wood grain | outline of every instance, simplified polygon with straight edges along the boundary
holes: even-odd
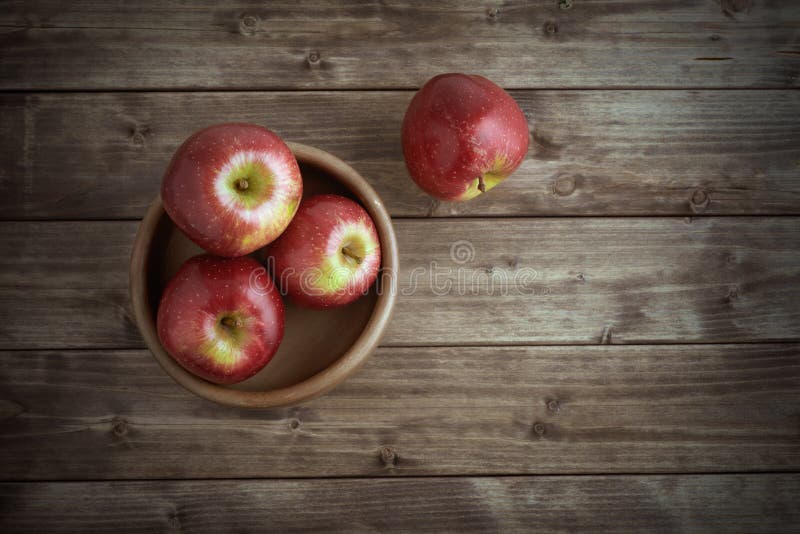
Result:
[[[26,90],[55,89],[193,89],[416,88],[437,72],[478,71],[510,88],[602,87],[797,87],[800,81],[796,35],[800,18],[797,3],[762,0],[689,1],[666,3],[658,1],[573,2],[570,9],[561,9],[555,0],[528,2],[368,2],[345,5],[329,0],[306,2],[275,2],[241,1],[231,7],[207,0],[189,5],[153,0],[113,6],[99,0],[63,3],[50,0],[8,2],[0,17],[3,32],[0,60],[0,89]]]
[[[513,95],[528,117],[532,136],[528,158],[514,176],[482,198],[464,203],[439,203],[422,193],[407,176],[399,140],[402,117],[412,94],[407,92],[20,94],[0,95],[0,219],[46,218],[93,219],[140,218],[159,189],[162,174],[173,152],[190,133],[212,123],[241,120],[267,125],[287,139],[318,146],[348,161],[374,185],[393,216],[619,215],[800,214],[800,99],[794,91],[515,91]]]
[[[800,218],[740,218],[502,219],[463,219],[454,224],[445,220],[424,224],[418,221],[397,221],[401,262],[400,295],[385,343],[398,345],[431,344],[671,343],[791,340],[800,335],[800,306]]]
[[[396,309],[383,343],[389,345],[596,344],[785,341],[800,339],[800,217],[707,218],[426,219],[394,221],[400,249],[399,295]],[[140,348],[143,344],[130,317],[127,292],[127,271],[131,244],[138,223],[133,221],[87,222],[8,222],[0,224],[0,349],[97,348]]]
[[[0,318],[0,346],[38,347],[84,346],[123,347],[144,346],[130,308],[127,273],[133,240],[138,223],[125,222],[117,223],[51,222],[42,223],[0,223]]]
[[[135,2],[8,0],[0,8],[0,221],[0,481],[0,531],[327,531],[791,532],[800,524],[800,217],[800,63],[800,3],[767,0],[471,1],[267,2]],[[171,381],[145,349],[129,312],[127,268],[137,222],[156,193],[168,158],[187,135],[208,124],[234,120],[265,124],[287,139],[318,146],[348,161],[374,185],[396,219],[401,261],[401,294],[390,332],[365,368],[333,392],[300,407],[257,411],[229,409],[196,398]],[[399,143],[400,122],[414,90],[435,74],[451,71],[479,72],[510,90],[528,117],[532,150],[515,176],[483,198],[466,204],[439,203],[422,194],[407,177]]]
[[[800,470],[800,344],[748,344],[736,345],[545,347],[380,348],[361,371],[326,396],[295,408],[249,411],[222,407],[191,395],[170,380],[147,351],[46,351],[0,352],[0,479],[9,480],[351,476],[502,474],[715,472],[723,471]]]
[[[800,520],[797,497],[800,486],[800,475],[767,475],[661,476],[587,477],[441,478],[393,480],[363,479],[218,481],[0,484],[0,527],[13,532],[177,531],[200,532],[238,531],[303,532],[310,531],[343,532],[530,532],[532,528],[539,532],[710,532],[774,533],[791,532]]]

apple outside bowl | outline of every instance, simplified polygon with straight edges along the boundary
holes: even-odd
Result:
[[[356,200],[368,211],[376,226],[381,245],[382,263],[378,279],[367,295],[346,306],[325,310],[311,310],[298,307],[286,300],[285,334],[279,350],[268,364],[255,376],[235,385],[218,385],[197,377],[180,366],[163,348],[158,338],[155,319],[160,298],[165,286],[185,260],[203,252],[177,228],[164,211],[160,197],[154,200],[140,226],[134,242],[130,270],[130,291],[134,317],[147,346],[163,369],[179,384],[201,397],[221,404],[240,407],[263,408],[294,405],[326,393],[356,371],[376,348],[388,324],[397,294],[398,255],[397,244],[390,217],[378,195],[362,176],[343,161],[320,149],[296,143],[288,143],[298,161],[303,177],[304,197],[322,193],[340,194]],[[263,250],[251,255],[264,262]]]

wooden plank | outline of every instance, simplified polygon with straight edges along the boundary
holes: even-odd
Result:
[[[469,219],[437,222],[399,221],[396,226],[399,237],[401,263],[399,300],[385,342],[398,345],[435,344],[645,343],[763,341],[796,339],[800,333],[800,233],[800,218],[752,218],[657,219]]]
[[[788,341],[800,339],[800,217],[711,218],[690,219],[677,218],[421,219],[395,221],[401,259],[399,299],[384,345],[597,344]],[[127,273],[130,246],[138,223],[134,221],[76,222],[4,222],[0,226],[0,349],[96,348],[140,348],[142,344],[128,310]]]
[[[435,73],[451,71],[479,71],[508,88],[594,87],[798,87],[799,82],[797,34],[800,14],[797,3],[760,0],[664,3],[659,1],[575,2],[565,10],[554,0],[495,2],[373,2],[344,5],[328,0],[305,2],[275,2],[243,1],[232,7],[208,0],[187,5],[150,0],[110,8],[101,0],[64,3],[49,0],[19,1],[4,9],[0,19],[3,29],[0,62],[0,89],[26,90],[55,89],[163,89],[416,88]]]
[[[393,480],[377,479],[337,479],[218,481],[0,484],[0,499],[4,504],[0,527],[13,532],[177,531],[200,532],[238,531],[415,532],[530,532],[532,528],[540,532],[717,532],[767,533],[792,532],[800,520],[797,496],[800,489],[800,474],[759,475],[579,477],[443,478]]]
[[[143,342],[133,319],[127,289],[130,252],[138,223],[95,223],[56,221],[44,223],[0,223],[0,315],[3,319],[0,329],[0,346],[35,347],[87,346],[116,347],[142,346]]]
[[[424,194],[410,181],[403,161],[399,139],[401,123],[411,92],[192,93],[174,94],[0,94],[0,218],[140,218],[159,189],[162,173],[174,150],[190,132],[212,123],[238,120],[266,124],[287,139],[318,146],[353,164],[376,187],[394,216],[513,215],[800,214],[800,99],[794,91],[515,91],[513,95],[528,116],[533,137],[527,160],[512,178],[483,197],[466,203],[439,203]]]
[[[0,478],[16,480],[350,476],[501,474],[718,472],[800,470],[800,344],[747,344],[666,346],[380,348],[360,372],[326,396],[299,407],[257,411],[232,410],[197,398],[173,383],[147,351],[49,351],[0,352]]]

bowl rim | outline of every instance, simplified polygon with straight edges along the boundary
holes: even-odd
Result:
[[[304,402],[330,391],[363,365],[376,348],[389,323],[397,295],[399,261],[397,243],[390,216],[378,194],[358,172],[342,160],[323,150],[302,143],[286,142],[299,162],[314,166],[333,176],[352,193],[356,196],[375,222],[380,242],[382,255],[379,276],[380,289],[372,313],[360,335],[345,353],[323,370],[295,384],[267,391],[246,391],[232,389],[206,381],[185,370],[163,348],[158,338],[155,319],[149,297],[147,269],[153,237],[157,225],[166,214],[159,194],[152,202],[136,233],[131,255],[129,288],[134,318],[148,348],[165,372],[184,388],[201,397],[228,406],[255,408],[284,407]]]

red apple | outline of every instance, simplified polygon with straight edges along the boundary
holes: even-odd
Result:
[[[364,208],[352,200],[338,195],[327,194],[314,196],[303,201],[294,219],[287,229],[268,249],[273,274],[281,289],[297,303],[302,306],[319,309],[345,305],[365,294],[376,279],[381,262],[381,254],[379,240],[374,223]]]
[[[481,76],[460,74],[442,74],[431,79],[415,94],[406,112],[402,127],[402,144],[405,161],[412,179],[427,193],[442,200],[455,201],[468,200],[492,188],[516,170],[523,160],[528,149],[529,135],[527,122],[520,108],[511,96],[493,82]]]
[[[235,257],[245,255],[271,242],[285,230],[295,213],[302,195],[302,180],[297,162],[288,146],[269,129],[241,122],[211,126],[194,134],[185,141],[175,154],[163,178],[161,193],[165,209],[177,226],[191,239],[206,251],[219,256]]]
[[[251,257],[223,258],[200,254],[186,261],[168,284],[161,298],[157,316],[157,331],[163,347],[185,369],[211,382],[222,384],[230,384],[242,381],[254,375],[268,363],[278,349],[284,333],[284,307],[278,291],[262,266]]]

